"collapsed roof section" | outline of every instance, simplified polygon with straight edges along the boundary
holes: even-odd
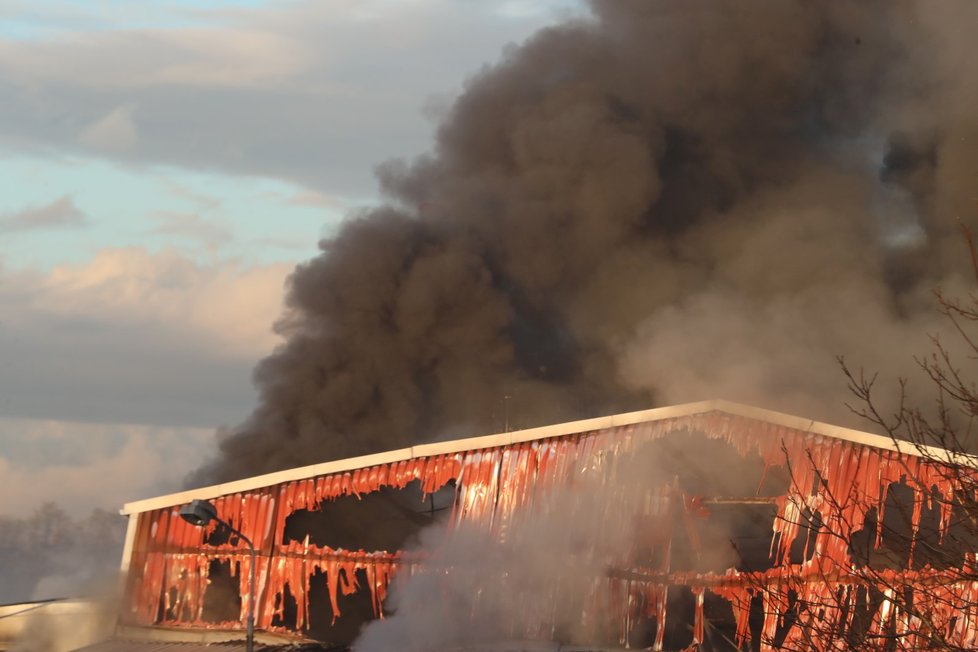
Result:
[[[381,454],[315,465],[128,504],[122,510],[132,518],[123,565],[129,569],[129,624],[238,629],[245,621],[249,556],[216,528],[193,528],[178,517],[178,507],[195,498],[212,499],[220,516],[248,536],[258,549],[256,624],[260,629],[307,634],[324,641],[349,642],[365,619],[382,616],[388,587],[396,573],[421,571],[423,559],[404,553],[403,543],[421,528],[445,515],[446,528],[474,522],[498,537],[555,491],[596,470],[607,487],[632,481],[613,460],[670,457],[674,478],[645,489],[641,501],[614,506],[629,513],[602,527],[623,528],[636,539],[635,548],[590,589],[585,601],[588,614],[601,614],[603,641],[671,649],[704,643],[708,613],[723,612],[711,626],[725,628],[739,646],[752,639],[766,649],[810,640],[815,614],[797,614],[797,600],[836,604],[836,616],[823,608],[820,619],[842,618],[838,631],[859,626],[864,634],[891,629],[894,611],[881,602],[855,626],[852,622],[857,605],[865,613],[870,577],[847,571],[883,558],[904,558],[888,572],[905,575],[948,571],[913,558],[923,516],[933,513],[932,544],[939,546],[952,524],[950,506],[961,489],[939,461],[962,462],[947,451],[919,448],[883,437],[724,401],[709,401],[482,437],[423,445]],[[883,531],[895,485],[910,492],[913,515],[900,542]],[[517,610],[527,617],[510,628],[511,634],[543,639],[553,632],[534,603]],[[953,591],[944,604],[954,604],[960,638],[974,637],[976,614],[959,610]],[[734,532],[737,557],[710,560],[705,553]],[[730,450],[725,469],[704,471],[701,461],[724,456],[706,443]],[[660,446],[681,432],[680,446]],[[785,630],[785,614],[796,614]]]

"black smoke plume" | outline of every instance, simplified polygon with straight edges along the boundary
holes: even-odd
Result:
[[[704,398],[725,397],[829,420],[846,420],[846,388],[835,355],[896,375],[911,369],[910,353],[927,348],[924,333],[933,328],[931,287],[960,288],[968,260],[955,220],[973,221],[978,190],[978,66],[974,66],[978,3],[883,0],[862,2],[595,0],[589,17],[544,30],[472,78],[440,128],[432,154],[415,161],[387,163],[378,172],[387,203],[355,216],[293,275],[280,331],[287,341],[255,371],[262,398],[255,412],[222,442],[222,456],[194,479],[205,483],[403,446],[427,439],[482,433]]]

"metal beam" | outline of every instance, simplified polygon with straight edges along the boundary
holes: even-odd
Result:
[[[194,499],[210,499],[225,495],[245,492],[282,483],[382,464],[466,451],[478,450],[614,428],[703,415],[714,412],[781,426],[802,432],[851,442],[856,444],[944,462],[978,468],[978,457],[955,453],[936,447],[916,446],[908,442],[899,442],[888,437],[841,427],[769,410],[721,400],[711,400],[595,418],[511,432],[419,445],[381,453],[328,462],[266,474],[231,482],[128,503],[123,506],[121,513],[125,515],[184,504]]]

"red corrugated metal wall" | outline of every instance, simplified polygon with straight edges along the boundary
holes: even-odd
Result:
[[[945,468],[919,459],[723,413],[710,413],[505,446],[410,460],[281,484],[213,500],[220,516],[242,530],[258,547],[256,626],[269,631],[282,612],[286,587],[297,604],[296,630],[306,627],[310,579],[318,570],[324,574],[334,618],[341,615],[338,597],[360,590],[369,591],[376,615],[382,615],[382,606],[393,575],[414,564],[399,551],[345,551],[294,541],[283,543],[286,518],[297,510],[317,510],[322,503],[344,496],[357,496],[419,480],[425,493],[433,493],[454,479],[458,483],[450,522],[472,521],[503,537],[515,514],[532,506],[539,495],[571,479],[602,456],[624,454],[674,431],[691,431],[728,442],[743,455],[758,454],[767,466],[791,466],[791,489],[778,499],[771,548],[775,567],[762,573],[691,574],[675,573],[655,579],[662,569],[632,569],[618,576],[594,578],[591,614],[615,620],[623,642],[638,610],[645,610],[658,623],[657,642],[660,647],[667,619],[665,583],[691,586],[697,603],[693,642],[702,641],[704,591],[729,600],[734,608],[739,643],[746,641],[752,598],[764,596],[764,635],[772,636],[786,610],[788,589],[805,598],[837,604],[838,614],[822,616],[846,618],[839,591],[860,584],[858,575],[840,575],[840,569],[850,568],[847,535],[863,527],[867,510],[877,509],[880,530],[889,486],[904,479],[914,491],[915,529],[922,505],[937,495],[949,506],[956,491],[962,491]],[[189,526],[178,517],[178,506],[139,515],[129,585],[130,621],[140,624],[241,628],[248,604],[242,599],[240,619],[226,623],[205,622],[201,619],[211,561],[229,562],[239,579],[241,596],[246,596],[249,556],[242,546],[204,544],[212,530]],[[819,510],[826,526],[814,538],[815,553],[804,563],[786,557],[799,533],[801,509]],[[949,588],[949,604],[962,606],[954,622],[962,643],[973,641],[978,615],[968,610],[967,599],[978,587]],[[825,490],[844,498],[842,509],[819,505],[817,483],[826,483]],[[649,507],[648,517],[655,517],[669,501],[664,498]],[[542,616],[539,631],[521,632],[529,636],[548,636]],[[947,528],[951,513],[942,507],[941,532]],[[882,632],[889,614],[877,614],[877,626]],[[357,571],[364,571],[368,586],[357,586]],[[804,621],[791,631],[803,637]]]

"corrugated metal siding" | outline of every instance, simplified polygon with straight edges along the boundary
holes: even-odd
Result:
[[[752,577],[734,572],[713,576],[674,573],[669,576],[642,580],[641,574],[595,579],[591,612],[607,614],[619,624],[622,641],[639,605],[658,622],[660,646],[667,617],[665,583],[690,585],[699,603],[694,631],[702,634],[702,597],[705,589],[730,601],[736,614],[739,643],[746,638],[751,598],[765,585],[765,609],[765,632],[772,634],[786,607],[788,587],[813,600],[855,578],[838,578],[835,585],[826,582],[827,573],[846,561],[849,534],[863,526],[864,513],[874,508],[882,515],[889,485],[907,475],[920,503],[934,485],[949,505],[956,488],[939,466],[914,457],[722,412],[713,412],[476,450],[434,455],[292,481],[242,494],[225,495],[214,501],[220,517],[240,528],[260,549],[257,587],[256,624],[270,630],[276,615],[282,616],[286,586],[297,603],[296,627],[301,630],[308,621],[309,578],[317,571],[324,572],[334,617],[339,616],[338,596],[366,589],[379,616],[390,579],[410,563],[399,551],[343,551],[294,541],[282,544],[286,518],[298,509],[317,510],[321,503],[343,496],[359,496],[386,487],[403,487],[417,479],[428,494],[454,480],[458,482],[451,522],[473,522],[503,537],[515,514],[532,506],[539,495],[567,481],[604,457],[626,453],[675,431],[696,431],[731,444],[741,455],[756,454],[769,466],[791,465],[794,488],[778,499],[772,546],[775,569]],[[173,507],[140,514],[129,595],[132,617],[136,623],[204,627],[242,627],[247,603],[243,598],[239,621],[217,625],[200,621],[210,560],[230,561],[239,579],[241,596],[247,596],[248,553],[231,545],[209,546],[204,541],[211,531],[186,525]],[[799,511],[809,503],[807,494],[819,478],[828,481],[837,495],[848,497],[844,510],[823,515],[829,528],[818,534],[815,545],[819,553],[804,563],[791,563],[787,554],[799,533]],[[367,587],[357,586],[357,570],[367,573]],[[978,614],[963,613],[959,622],[978,619]],[[950,513],[942,514],[941,529],[946,530]],[[974,631],[974,624],[966,624],[963,631]]]

